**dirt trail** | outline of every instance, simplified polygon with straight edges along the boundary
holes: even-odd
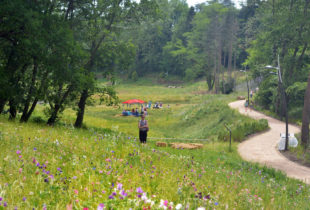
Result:
[[[280,153],[277,149],[277,144],[280,138],[280,133],[285,133],[285,123],[270,117],[258,112],[248,109],[246,113],[244,106],[245,100],[230,103],[229,105],[231,108],[238,109],[241,114],[247,115],[255,119],[267,119],[269,124],[270,130],[264,133],[254,136],[243,142],[238,145],[238,151],[242,158],[248,161],[255,162],[280,170],[286,173],[288,177],[289,177],[301,180],[306,183],[310,184],[310,168],[303,166],[289,160]],[[289,125],[289,133],[296,133],[301,132],[299,128],[293,125]]]

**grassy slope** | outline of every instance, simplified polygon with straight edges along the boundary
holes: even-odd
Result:
[[[230,209],[234,208],[239,209],[259,208],[272,209],[307,209],[310,196],[309,187],[297,181],[287,178],[282,174],[271,169],[264,168],[241,160],[236,151],[237,144],[233,144],[233,152],[228,152],[227,143],[214,141],[206,144],[202,150],[176,150],[169,148],[156,148],[153,142],[149,142],[146,146],[142,146],[132,138],[128,139],[128,136],[137,135],[137,118],[132,117],[124,118],[115,116],[121,110],[99,106],[88,108],[85,118],[89,130],[77,130],[69,126],[57,126],[53,128],[47,126],[30,123],[22,124],[7,121],[4,117],[0,117],[0,185],[1,209],[5,201],[11,210],[16,206],[21,209],[41,208],[45,205],[49,208],[64,209],[69,203],[79,210],[83,207],[96,208],[101,202],[110,207],[120,208],[129,207],[138,209],[152,205],[155,209],[159,208],[161,199],[173,202],[174,206],[179,203],[192,209],[201,206],[208,208]],[[236,118],[253,123],[250,119],[242,118],[237,112],[227,110],[223,104],[232,99],[221,96],[196,96],[191,93],[201,86],[197,85],[178,90],[180,94],[175,90],[167,90],[166,97],[173,98],[183,97],[179,105],[173,104],[171,110],[152,110],[149,117],[151,128],[150,135],[172,136],[207,137],[209,131],[215,132],[223,129],[222,123],[227,122],[232,126],[236,126]],[[66,111],[63,121],[72,122],[74,115],[73,111]],[[154,98],[163,94],[154,87],[143,87],[153,93]],[[142,201],[140,194],[136,191],[139,186],[146,194],[148,202]],[[119,183],[123,184],[124,193],[120,196],[119,191],[115,189]],[[129,134],[122,135],[107,129],[98,128],[107,127]],[[120,97],[125,99],[122,88],[127,89],[136,87],[119,87]],[[185,98],[186,94],[191,100],[189,105]],[[112,197],[114,190],[118,194]],[[203,100],[205,104],[199,105]],[[177,94],[183,96],[173,96]]]

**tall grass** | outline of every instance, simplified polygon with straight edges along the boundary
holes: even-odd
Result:
[[[85,119],[87,129],[74,129],[72,125],[75,115],[74,110],[66,110],[59,124],[53,127],[40,123],[33,123],[46,119],[42,113],[43,107],[39,107],[30,123],[21,124],[7,120],[5,116],[0,116],[0,209],[81,209],[85,208],[92,209],[164,209],[180,207],[180,209],[195,209],[202,207],[209,209],[307,209],[309,205],[310,193],[309,187],[299,181],[289,179],[280,172],[243,161],[236,152],[237,143],[233,143],[233,151],[229,152],[227,143],[222,141],[225,123],[245,135],[249,131],[241,126],[250,126],[253,132],[258,130],[257,126],[264,126],[260,123],[243,116],[228,108],[227,102],[233,100],[235,96],[197,95],[196,91],[202,84],[171,90],[167,88],[166,97],[177,98],[174,94],[178,94],[183,98],[180,102],[171,104],[171,109],[150,110],[147,118],[150,125],[149,137],[206,138],[211,140],[204,143],[203,149],[189,150],[156,147],[154,141],[148,141],[148,145],[141,145],[136,138],[138,118],[120,116],[121,109],[99,105],[87,108]],[[128,85],[127,89],[135,97],[142,97],[135,86]],[[161,87],[153,86],[154,99],[162,95],[156,89]],[[127,98],[123,95],[122,86],[118,89],[121,98]],[[183,95],[189,96],[189,102]]]

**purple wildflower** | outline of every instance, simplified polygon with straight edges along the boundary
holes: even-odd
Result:
[[[107,198],[112,199],[114,199],[114,197],[115,196],[111,195]]]
[[[23,201],[26,201],[26,197],[23,197]]]
[[[210,195],[206,195],[208,196],[204,196],[204,200],[208,200],[207,199],[209,200],[210,199]]]
[[[102,203],[100,203],[97,208],[97,210],[103,210],[104,208],[104,204]]]
[[[4,202],[3,205],[5,207],[9,206],[8,205],[7,202]]]
[[[4,200],[2,199],[4,198],[0,197],[0,201]]]
[[[141,193],[142,195],[143,191],[141,187],[140,188],[139,186],[136,190],[137,193]]]
[[[125,191],[126,190],[122,190],[120,194],[125,197],[129,196],[128,195]]]
[[[35,147],[32,149],[35,151],[37,151],[37,148]]]
[[[21,152],[22,151],[18,150],[17,149],[16,154],[21,154]]]
[[[218,202],[213,203],[217,206],[218,204]]]
[[[116,196],[117,194],[118,193],[114,192],[113,191],[112,196]]]
[[[61,168],[57,168],[58,171],[62,172]]]
[[[117,189],[120,190],[122,190],[123,185],[120,183],[117,184]]]

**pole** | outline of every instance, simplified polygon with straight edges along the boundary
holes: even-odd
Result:
[[[249,87],[247,75],[246,76],[247,87],[248,97],[248,105],[250,106],[249,93]]]
[[[286,128],[286,132],[285,147],[285,151],[289,150],[288,149],[289,138],[288,129],[288,113],[287,98],[285,90],[284,90],[282,78],[280,66],[280,62],[279,53],[278,55],[278,74],[280,89],[282,93],[281,93],[283,100],[283,104],[282,104],[284,108],[285,116]]]
[[[231,152],[231,130],[225,123],[224,125],[229,132],[230,134],[230,140],[229,149]]]

